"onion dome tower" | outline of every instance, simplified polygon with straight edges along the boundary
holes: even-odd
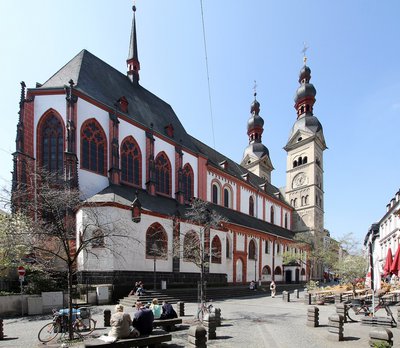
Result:
[[[263,118],[259,115],[260,109],[260,104],[256,98],[257,93],[255,91],[254,96],[254,100],[251,106],[251,114],[247,123],[247,133],[249,137],[249,144],[245,149],[241,163],[242,166],[260,177],[265,179],[271,184],[271,173],[274,168],[271,162],[268,149],[262,142],[262,137],[264,122]]]

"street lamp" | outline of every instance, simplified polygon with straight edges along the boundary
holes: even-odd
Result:
[[[157,244],[154,242],[152,246],[153,256],[153,274],[154,278],[153,283],[153,289],[156,290],[156,264],[157,248]]]
[[[255,277],[254,282],[257,283],[257,274],[256,270],[257,266],[257,256],[256,252],[254,256],[255,266]]]

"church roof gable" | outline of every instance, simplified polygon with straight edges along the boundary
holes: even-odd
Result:
[[[86,50],[83,50],[41,86],[40,89],[55,88],[63,88],[72,79],[75,84],[75,88],[92,98],[114,110],[114,105],[121,96],[125,96],[129,104],[127,116],[132,119],[162,135],[166,135],[165,127],[171,124],[174,130],[173,138],[183,146],[193,150],[193,145],[189,136],[170,105],[159,98],[141,86],[132,83],[128,77],[106,63]]]

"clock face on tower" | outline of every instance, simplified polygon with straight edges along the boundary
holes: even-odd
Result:
[[[297,174],[293,180],[292,185],[293,188],[295,188],[303,186],[307,183],[307,177],[305,173],[301,172],[302,173]]]

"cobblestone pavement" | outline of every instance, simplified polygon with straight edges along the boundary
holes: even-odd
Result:
[[[314,328],[306,326],[307,307],[301,299],[291,299],[290,303],[283,302],[281,295],[274,298],[265,296],[257,298],[245,298],[221,301],[216,301],[213,306],[221,308],[222,326],[217,328],[217,339],[208,341],[207,346],[212,347],[259,347],[284,348],[288,347],[307,348],[368,347],[369,333],[373,328],[357,323],[346,323],[344,329],[344,341],[340,342],[328,340],[328,316],[335,314],[335,305],[329,305],[319,306],[320,327]],[[61,343],[42,344],[38,341],[37,334],[40,328],[51,319],[50,315],[35,316],[9,319],[4,319],[4,330],[5,340],[0,341],[0,347],[22,347],[26,348],[35,347],[60,347]],[[193,316],[198,306],[193,303],[186,303],[183,324],[180,329],[172,333],[172,342],[163,345],[163,347],[184,347],[188,346],[187,335],[187,329],[192,325],[197,325]],[[98,336],[109,331],[104,325],[103,310],[108,309],[113,310],[114,306],[96,306],[91,308],[93,317],[98,323],[93,335]],[[393,335],[394,347],[400,347],[400,328],[391,328]],[[378,311],[377,316],[385,316],[384,312]],[[82,344],[75,344],[74,347],[82,347]],[[132,314],[132,309],[124,309]],[[393,308],[393,312],[397,314],[397,308]]]

